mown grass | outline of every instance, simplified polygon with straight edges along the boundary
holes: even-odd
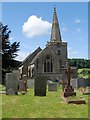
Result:
[[[29,89],[26,95],[19,94],[18,96],[2,95],[2,101],[3,99],[2,106],[2,117],[5,118],[88,118],[88,96],[86,95],[82,95],[78,90],[77,92],[77,96],[85,98],[87,104],[78,105],[70,104],[65,103],[61,96],[61,88],[60,86],[57,92],[48,92],[47,90],[47,94],[46,97],[42,97],[34,96],[34,92],[33,89]]]

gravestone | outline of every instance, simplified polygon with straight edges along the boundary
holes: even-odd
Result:
[[[58,85],[58,83],[56,82],[52,82],[54,83],[48,83],[48,91],[57,91]]]
[[[15,92],[13,88],[9,88],[11,89],[8,89],[6,94],[9,95],[15,95]]]
[[[7,95],[8,90],[12,88],[15,92],[15,94],[18,94],[18,81],[19,77],[17,73],[6,73],[6,93]]]
[[[22,78],[22,83],[23,91],[26,92],[27,92],[27,75],[25,73]]]
[[[27,82],[27,88],[34,88],[34,79],[28,79]]]
[[[65,69],[65,72],[67,76],[67,84],[64,89],[63,96],[65,97],[72,96],[76,96],[76,92],[75,94],[74,90],[70,84],[71,75],[73,71],[72,71],[71,67],[69,67]]]
[[[81,87],[89,87],[90,85],[90,79],[88,78],[72,78],[71,80],[71,84],[73,88],[77,88],[77,89]]]
[[[35,77],[34,86],[34,95],[37,96],[46,96],[46,86],[47,78],[48,77],[39,75]]]
[[[78,89],[78,78],[71,78],[71,82],[70,83],[72,87]]]
[[[26,81],[22,80],[19,80],[19,92],[26,93],[27,91],[27,85]]]

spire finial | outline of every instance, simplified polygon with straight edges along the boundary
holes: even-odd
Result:
[[[54,12],[56,12],[56,5],[54,3]]]
[[[56,9],[56,5],[54,3],[54,9]]]

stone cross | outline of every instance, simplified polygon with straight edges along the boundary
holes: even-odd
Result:
[[[69,66],[66,70],[65,68],[65,73],[67,74],[67,78],[68,82],[67,85],[69,86],[70,85],[70,81],[72,72],[72,70]]]

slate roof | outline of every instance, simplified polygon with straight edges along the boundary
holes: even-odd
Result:
[[[29,65],[30,64],[32,60],[36,58],[37,54],[41,51],[43,50],[39,47],[33,52],[34,53],[29,54],[26,58],[22,63],[22,65],[26,63],[26,61]]]

